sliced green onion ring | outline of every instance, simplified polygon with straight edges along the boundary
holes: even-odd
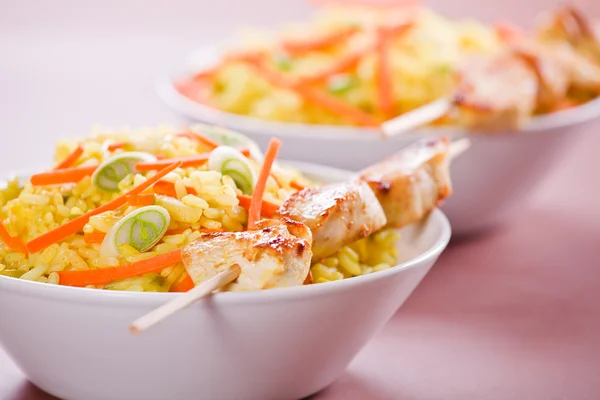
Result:
[[[208,161],[209,170],[218,171],[223,175],[227,175],[231,177],[237,186],[244,194],[251,195],[257,178],[254,170],[244,155],[237,150],[228,146],[220,146],[213,150]]]
[[[107,234],[102,243],[100,249],[101,255],[108,257],[115,257],[120,255],[120,249],[125,243],[139,251],[143,252],[151,248],[161,240],[168,228],[170,221],[170,216],[167,210],[163,207],[151,205],[139,208],[125,216],[114,225]]]
[[[264,156],[257,143],[247,136],[237,132],[217,126],[214,126],[202,124],[194,124],[190,129],[206,136],[222,145],[236,148],[249,147],[251,151],[252,158],[261,163],[264,157]]]
[[[151,162],[156,161],[156,157],[152,154],[141,152],[123,152],[110,157],[100,164],[92,176],[92,182],[95,187],[104,192],[119,192],[119,184],[123,178],[135,171],[135,165],[140,162]]]

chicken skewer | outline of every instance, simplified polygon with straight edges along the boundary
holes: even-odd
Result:
[[[566,42],[576,51],[583,56],[589,58],[600,65],[600,25],[586,17],[584,13],[570,5],[565,5],[552,14],[541,23],[538,29],[539,35],[539,39],[546,42]]]
[[[458,73],[459,81],[455,93],[448,98],[438,100],[388,121],[382,124],[382,130],[388,136],[394,136],[405,133],[434,121],[446,115],[454,116],[457,122],[470,129],[480,129],[491,131],[518,129],[536,112],[545,112],[554,111],[569,93],[585,98],[600,94],[600,67],[565,43],[550,42],[542,43],[513,35],[508,41],[508,46],[505,51],[490,57],[472,58]]]
[[[384,227],[387,222],[385,214],[373,191],[366,182],[358,180],[319,187],[309,187],[291,195],[284,203],[277,214],[279,218],[285,218],[300,222],[309,227],[313,234],[313,261],[319,260],[335,253],[341,248],[346,245],[368,236]]]
[[[517,127],[534,112],[538,87],[536,75],[523,61],[509,54],[502,53],[491,57],[474,57],[457,73],[459,81],[455,91],[449,98],[436,101],[383,123],[381,128],[387,136],[394,136],[402,134],[432,122],[445,115],[453,115],[460,124],[471,129],[497,130],[498,128]]]
[[[242,291],[302,285],[313,262],[333,254],[343,247],[386,227],[397,228],[422,219],[450,194],[449,165],[451,150],[448,139],[423,140],[406,148],[393,157],[367,169],[347,182],[303,189],[289,197],[279,211],[276,219],[261,220],[254,230],[242,232],[217,232],[206,234],[182,250],[182,260],[196,287],[189,292],[134,322],[130,329],[137,334],[216,290]],[[468,147],[468,141],[458,141],[455,152],[456,156]],[[400,207],[393,203],[401,199]],[[409,196],[406,201],[401,196]]]
[[[387,221],[385,228],[400,228],[414,222],[421,220],[451,194],[452,190],[449,169],[451,159],[449,139],[439,138],[420,141],[409,146],[387,159],[364,170],[359,173],[360,179],[368,183],[375,194],[385,213]],[[457,142],[459,147],[456,152],[464,151],[468,145],[468,138]]]

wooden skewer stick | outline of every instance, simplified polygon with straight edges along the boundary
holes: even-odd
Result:
[[[211,294],[216,290],[223,287],[238,278],[241,272],[241,268],[237,263],[226,270],[221,272],[215,276],[196,286],[196,287],[134,321],[130,327],[130,331],[134,334],[138,334],[144,331],[174,314],[189,306],[198,300],[206,296]]]
[[[471,145],[471,140],[467,138],[463,138],[452,142],[449,147],[449,160],[452,160],[458,157],[463,153],[469,149]]]
[[[430,123],[447,114],[453,106],[453,101],[448,98],[442,98],[415,109],[385,122],[381,125],[381,129],[387,138],[400,135],[411,132],[415,129]]]

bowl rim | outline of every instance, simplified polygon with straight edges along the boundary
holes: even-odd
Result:
[[[363,141],[394,140],[413,136],[434,135],[445,135],[453,137],[468,135],[475,135],[481,138],[497,137],[499,135],[469,132],[458,126],[423,127],[396,137],[386,139],[382,137],[377,129],[351,126],[307,124],[299,123],[274,121],[232,113],[198,103],[182,95],[175,89],[174,82],[177,78],[190,75],[199,68],[213,65],[222,53],[222,49],[227,47],[226,42],[219,45],[208,45],[202,46],[191,52],[176,72],[160,77],[155,84],[155,90],[160,99],[170,108],[176,112],[196,120],[203,121],[219,125],[232,129],[247,130],[260,135],[270,135],[274,132],[283,137],[290,136],[299,136],[318,139],[346,140],[350,138]],[[591,120],[600,117],[600,96],[576,107],[534,117],[518,132],[529,134],[544,132],[551,129],[558,129],[583,123]]]
[[[311,285],[244,292],[220,292],[210,296],[211,300],[224,304],[239,305],[302,299],[308,296],[312,297],[328,295],[337,292],[373,282],[415,267],[429,260],[434,260],[442,253],[449,243],[451,235],[451,228],[450,223],[444,213],[437,208],[427,217],[435,219],[440,228],[433,245],[423,252],[409,259],[386,270],[376,272],[347,279]],[[0,289],[26,296],[91,304],[125,304],[133,306],[159,305],[176,297],[179,293],[151,292],[138,292],[116,291],[63,286],[19,279],[0,275]],[[352,175],[352,173],[344,170],[315,164],[284,160],[280,163],[301,169],[304,173],[332,174],[339,177]]]

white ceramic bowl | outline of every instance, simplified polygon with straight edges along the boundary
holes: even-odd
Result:
[[[516,208],[526,200],[528,194],[545,176],[549,175],[567,149],[600,115],[600,98],[577,108],[533,119],[523,132],[508,132],[491,135],[474,133],[469,135],[473,143],[471,149],[454,162],[452,174],[455,190],[453,197],[442,207],[450,220],[455,235],[469,234],[490,227],[508,218]],[[157,83],[157,91],[165,103],[181,114],[191,118],[227,127],[244,133],[256,140],[261,147],[265,147],[270,137],[279,137],[285,143],[280,152],[283,158],[333,166],[356,171],[376,162],[424,136],[445,135],[455,138],[466,136],[465,131],[457,127],[429,128],[383,141],[372,129],[350,127],[322,126],[274,122],[232,114],[201,105],[179,94],[172,85],[173,79],[182,76],[188,76],[199,69],[208,67],[218,59],[223,47],[205,47],[192,54],[181,70]]]
[[[389,319],[415,288],[450,241],[450,225],[440,210],[435,210],[424,223],[410,225],[402,230],[402,239],[398,244],[402,262],[392,269],[346,280],[309,286],[243,293],[220,293],[203,300],[139,336],[130,335],[127,327],[134,319],[173,298],[177,294],[116,292],[56,286],[0,276],[0,343],[33,383],[42,389],[58,397],[71,400],[123,400],[142,399],[297,400],[321,390],[333,382],[367,342]],[[303,170],[322,180],[343,180],[349,174],[327,168],[307,166]]]

